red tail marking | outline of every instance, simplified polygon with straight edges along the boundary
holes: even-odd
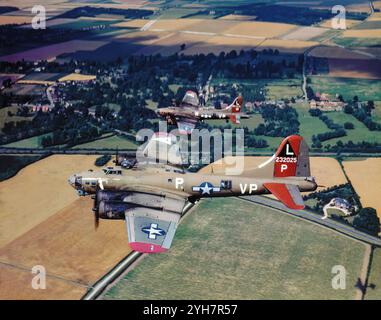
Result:
[[[238,116],[234,115],[230,115],[229,117],[231,121],[235,124],[239,124],[240,122],[240,120]]]
[[[295,176],[296,172],[300,144],[303,139],[301,136],[296,135],[292,135],[284,139],[280,145],[277,151],[275,156],[274,171],[274,177],[282,177]]]

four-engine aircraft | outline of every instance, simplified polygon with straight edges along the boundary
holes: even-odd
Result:
[[[170,165],[146,164],[137,162],[133,167],[127,170],[120,166],[106,167],[99,171],[89,171],[75,174],[70,177],[68,181],[81,195],[93,194],[95,215],[97,224],[99,218],[106,219],[122,219],[126,221],[129,242],[132,249],[140,252],[153,253],[164,252],[170,248],[180,217],[187,202],[192,202],[205,197],[229,197],[233,196],[267,194],[271,193],[290,209],[303,209],[304,205],[300,192],[316,190],[317,186],[314,179],[310,174],[310,169],[308,147],[303,138],[297,135],[293,135],[284,139],[275,154],[264,163],[255,168],[245,169],[240,175],[231,175],[200,172],[189,172],[177,166]],[[155,133],[154,138],[161,135]]]
[[[160,116],[166,119],[168,124],[177,125],[180,133],[188,134],[192,132],[198,121],[214,119],[224,119],[229,120],[235,124],[240,124],[240,119],[249,118],[249,116],[241,111],[243,100],[242,96],[238,96],[233,102],[232,104],[222,109],[218,109],[211,107],[206,107],[200,106],[199,100],[197,94],[193,91],[187,91],[180,105],[178,106],[172,106],[158,109],[157,112]]]

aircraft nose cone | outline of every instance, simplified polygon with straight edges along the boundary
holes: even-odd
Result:
[[[68,179],[68,183],[73,186],[74,186],[76,178],[76,176],[75,175],[71,175]]]

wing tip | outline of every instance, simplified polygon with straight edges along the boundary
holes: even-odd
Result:
[[[162,253],[167,251],[167,249],[161,246],[154,244],[145,243],[139,242],[132,242],[130,243],[129,243],[132,250],[143,253]]]

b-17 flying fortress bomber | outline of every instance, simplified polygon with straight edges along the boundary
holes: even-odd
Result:
[[[172,106],[158,109],[157,112],[160,116],[166,119],[168,124],[173,124],[177,125],[180,133],[188,134],[192,132],[198,121],[217,119],[218,120],[225,119],[235,124],[239,124],[241,119],[249,118],[249,115],[241,112],[243,101],[242,96],[238,96],[230,105],[222,109],[217,109],[213,107],[207,107],[201,106],[197,95],[194,91],[188,90],[179,106]]]
[[[90,171],[78,173],[70,176],[68,180],[71,186],[75,188],[81,196],[92,194],[94,198],[94,211],[97,225],[99,219],[125,219],[131,248],[139,252],[154,253],[164,252],[170,248],[179,221],[185,205],[188,201],[193,202],[205,197],[227,197],[247,195],[267,194],[271,193],[286,206],[293,209],[303,209],[304,205],[300,192],[313,191],[318,187],[315,180],[310,174],[310,170],[308,146],[301,136],[294,135],[286,138],[282,141],[276,153],[264,163],[256,168],[248,169],[237,175],[191,172],[169,164],[162,165],[158,164],[136,163],[133,167],[127,170],[118,165],[114,167],[106,167],[101,171]],[[156,139],[162,134],[155,134],[152,139]]]

